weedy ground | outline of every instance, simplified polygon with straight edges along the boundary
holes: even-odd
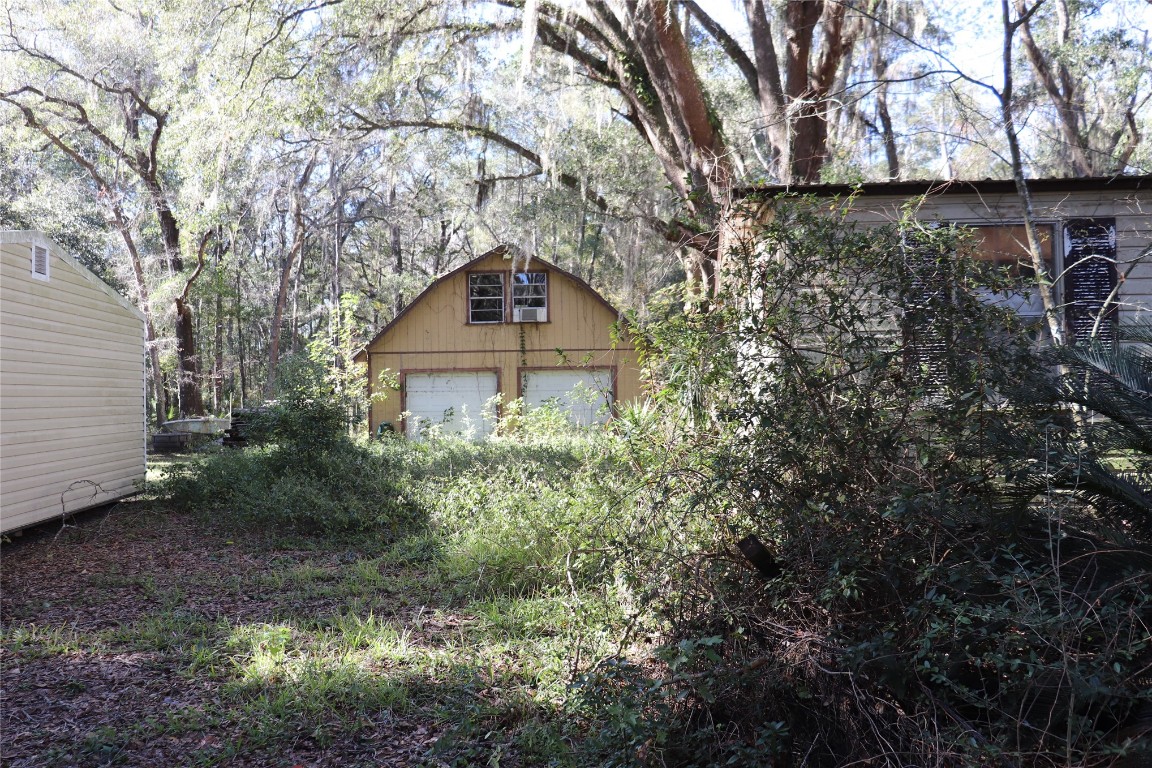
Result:
[[[528,491],[514,510],[487,495],[523,481],[464,450],[453,472],[433,478],[444,517],[394,541],[368,532],[306,536],[278,526],[232,526],[192,512],[178,512],[148,496],[68,521],[50,523],[2,546],[0,762],[6,766],[310,766],[580,765],[584,724],[569,706],[569,686],[586,660],[609,651],[619,617],[610,596],[558,575],[566,568],[554,549],[558,533],[544,530],[568,492]],[[498,477],[498,487],[478,488],[481,477]],[[511,519],[518,511],[537,515],[532,521]],[[529,496],[545,504],[529,509]]]

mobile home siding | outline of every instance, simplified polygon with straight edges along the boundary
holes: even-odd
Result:
[[[509,275],[514,262],[499,249],[434,284],[365,349],[372,391],[388,395],[373,402],[370,419],[371,430],[386,421],[399,428],[404,406],[400,392],[381,390],[377,378],[385,370],[398,377],[408,372],[426,373],[457,370],[496,371],[498,388],[505,402],[519,396],[521,372],[532,369],[612,370],[615,402],[638,399],[641,390],[634,348],[626,337],[614,344],[611,328],[621,319],[589,286],[537,259],[529,263],[526,270],[548,272],[547,322],[468,324],[467,274],[500,272]],[[525,268],[521,260],[515,269]]]
[[[1106,180],[1045,180],[1034,184],[1033,201],[1035,222],[1052,227],[1054,252],[1058,273],[1068,266],[1064,263],[1067,247],[1063,235],[1063,223],[1079,219],[1114,219],[1116,230],[1116,270],[1122,281],[1119,290],[1119,322],[1152,321],[1152,256],[1148,252],[1152,239],[1152,177],[1120,178],[1110,187]],[[931,185],[911,181],[906,185],[866,185],[852,198],[849,219],[866,225],[896,223],[910,200],[916,200],[914,218],[927,222],[937,221],[976,226],[1021,224],[1024,219],[1023,205],[1018,195],[997,181]],[[772,202],[748,203],[736,205],[724,233],[725,249],[735,246],[755,231],[755,222],[769,216]],[[846,199],[853,190],[830,187],[797,187],[790,192],[825,197],[836,195]],[[759,192],[769,199],[785,190],[767,187]],[[886,191],[885,187],[920,186],[924,189]]]
[[[5,532],[130,495],[144,478],[146,434],[143,318],[135,308],[57,246],[34,232],[4,232],[0,236],[0,468],[0,531]],[[49,250],[48,280],[32,275],[32,250],[37,244]]]

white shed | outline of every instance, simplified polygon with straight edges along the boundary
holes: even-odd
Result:
[[[44,235],[34,231],[0,231],[0,534],[134,494],[146,471],[146,435],[144,317],[134,306]]]

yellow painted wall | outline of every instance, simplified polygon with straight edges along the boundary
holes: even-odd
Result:
[[[387,369],[397,380],[407,373],[455,370],[483,370],[497,372],[499,389],[505,401],[519,396],[520,375],[526,368],[614,368],[615,401],[632,401],[640,396],[639,372],[634,349],[626,334],[613,348],[613,327],[619,319],[615,312],[584,283],[538,260],[515,262],[500,249],[436,282],[366,348],[372,392],[387,392],[387,398],[372,405],[369,428],[374,431],[379,423],[390,422],[400,429],[400,415],[403,409],[401,392],[379,387],[380,374]],[[467,286],[469,273],[543,271],[548,273],[548,323],[508,323],[469,325],[467,321]]]

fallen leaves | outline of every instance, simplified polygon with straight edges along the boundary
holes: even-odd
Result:
[[[0,571],[0,624],[4,629],[0,654],[0,750],[3,765],[12,768],[52,766],[138,766],[221,765],[257,768],[429,765],[425,757],[437,738],[433,724],[392,716],[350,730],[330,725],[322,742],[305,734],[279,743],[260,734],[258,724],[248,721],[229,683],[227,660],[208,658],[205,669],[193,666],[198,643],[210,651],[218,632],[244,624],[270,622],[288,615],[311,621],[346,609],[340,594],[279,583],[283,571],[302,567],[321,584],[338,578],[344,553],[269,551],[261,543],[216,535],[193,517],[151,514],[144,503],[120,504],[109,516],[81,519],[62,531],[33,532],[4,547]],[[459,622],[429,620],[428,630],[449,631]]]

